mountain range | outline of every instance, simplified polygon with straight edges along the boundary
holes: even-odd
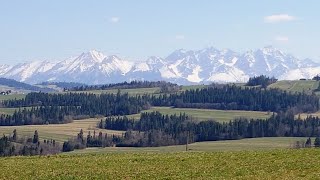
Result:
[[[0,65],[0,77],[8,78],[23,82],[34,84],[47,81],[62,82],[75,82],[89,84],[102,84],[113,83],[136,80],[145,80],[154,81],[163,80],[181,84],[207,84],[213,82],[244,82],[253,76],[262,75],[273,76],[279,79],[286,80],[291,80],[303,78],[311,78],[320,72],[320,64],[310,59],[300,59],[269,46],[260,49],[248,51],[244,53],[239,53],[228,49],[220,50],[212,47],[199,50],[188,50],[180,49],[173,52],[165,58],[154,56],[150,57],[144,62],[129,61],[114,55],[107,56],[95,50],[83,53],[78,56],[61,61],[56,62],[46,61],[34,61],[12,65]]]

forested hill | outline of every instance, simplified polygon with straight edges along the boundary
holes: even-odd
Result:
[[[98,85],[84,85],[71,88],[68,88],[68,90],[75,91],[97,90],[119,89],[125,89],[144,88],[165,87],[178,87],[178,85],[176,84],[164,81],[133,81],[129,82],[125,82],[112,84]]]
[[[183,92],[169,95],[165,94],[152,97],[152,102],[154,106],[173,106],[179,108],[192,108],[211,109],[234,110],[270,111],[277,112],[283,111],[284,112],[290,109],[296,114],[300,112],[316,112],[319,108],[319,98],[315,94],[310,95],[303,93],[292,93],[276,89],[248,88],[250,87],[245,88],[233,85],[226,85],[224,86],[215,86],[201,89],[191,90],[187,90]]]
[[[143,95],[129,96],[127,93],[123,94],[119,90],[117,94],[105,94],[97,95],[89,93],[66,93],[62,94],[40,93],[29,93],[24,99],[18,100],[9,100],[1,102],[1,106],[8,108],[34,107],[30,109],[26,109],[15,112],[12,116],[8,115],[0,117],[0,125],[7,125],[42,124],[47,123],[64,123],[76,118],[83,117],[94,117],[97,115],[105,116],[116,115],[125,115],[138,113],[143,109],[147,109],[151,106],[170,106],[182,108],[195,108],[210,109],[233,110],[269,111],[278,113],[290,111],[294,114],[306,112],[316,112],[319,108],[319,98],[315,95],[310,95],[303,93],[290,93],[276,89],[246,88],[240,87],[233,85],[224,85],[226,86],[210,87],[202,89],[190,90],[173,94],[151,95]]]
[[[0,78],[0,85],[6,86],[21,90],[37,91],[48,92],[52,92],[53,90],[49,88],[42,88],[28,84],[16,81],[16,80],[4,78]]]

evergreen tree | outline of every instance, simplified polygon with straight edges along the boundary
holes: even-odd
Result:
[[[311,138],[309,137],[306,142],[305,145],[305,147],[310,148],[312,145]]]
[[[39,142],[39,137],[38,132],[39,131],[35,130],[34,135],[32,142],[35,144]]]
[[[315,148],[316,147],[320,147],[320,137],[316,137],[314,143]]]
[[[14,143],[17,139],[17,132],[15,128],[13,131],[12,141],[13,139]]]

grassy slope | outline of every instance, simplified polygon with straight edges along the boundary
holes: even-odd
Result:
[[[97,127],[97,123],[100,122],[100,119],[94,118],[91,119],[81,120],[76,120],[71,123],[65,124],[60,124],[40,125],[36,125],[14,126],[1,126],[0,129],[0,134],[7,134],[12,133],[13,130],[16,129],[19,135],[31,137],[33,136],[35,130],[38,130],[40,138],[45,139],[53,139],[59,142],[62,142],[70,138],[76,137],[80,130],[81,129],[83,129],[85,136],[89,130],[92,134],[95,129],[97,133],[101,131],[104,135],[105,133],[112,134],[122,134],[122,132],[120,131],[107,130],[103,129],[98,129]]]
[[[263,150],[282,149],[286,149],[291,148],[296,141],[306,141],[307,138],[303,137],[267,137],[263,138],[253,138],[237,140],[216,141],[200,142],[189,144],[188,147],[189,151],[198,152],[204,152],[237,151],[258,151]],[[101,153],[116,152],[180,152],[185,151],[186,148],[185,145],[178,145],[174,146],[154,147],[138,147],[140,148],[132,147],[118,147],[96,148],[89,148],[82,150],[78,150],[68,153],[73,154]]]
[[[285,81],[279,81],[275,83],[268,86],[270,88],[277,88],[288,91],[297,92],[305,92],[310,93],[315,89],[318,87],[319,82],[311,80],[302,81],[304,80],[289,81],[283,80]]]
[[[245,151],[235,152],[221,152],[207,153],[203,152],[157,153],[120,153],[73,155],[66,155],[35,157],[22,157],[0,158],[0,179],[99,179],[319,179],[320,175],[319,171],[320,167],[320,149],[301,149],[299,150],[280,150],[249,152]]]
[[[172,115],[175,114],[185,113],[190,116],[191,116],[193,120],[197,120],[201,121],[206,120],[213,120],[213,119],[220,122],[227,122],[236,118],[243,117],[254,118],[265,119],[271,116],[271,115],[266,112],[254,111],[247,111],[227,110],[215,110],[201,109],[183,108],[179,108],[159,107],[154,107],[149,110],[144,111],[142,112],[146,112],[159,111],[160,113]],[[128,117],[140,118],[138,117],[141,115],[132,115]]]

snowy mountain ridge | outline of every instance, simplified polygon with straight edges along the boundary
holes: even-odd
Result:
[[[217,82],[246,82],[250,76],[264,75],[273,76],[280,79],[290,79],[311,78],[320,73],[320,64],[309,59],[300,59],[269,46],[254,51],[252,50],[242,53],[238,53],[228,49],[219,50],[212,47],[195,51],[180,49],[173,52],[165,58],[153,56],[142,62],[138,62],[128,61],[114,55],[107,56],[95,50],[83,53],[81,55],[58,62],[40,61],[36,61],[18,64],[13,66],[5,65],[0,65],[0,77],[10,78],[19,81],[29,83],[38,83],[46,81],[75,82],[90,84],[102,84],[136,80],[147,80],[151,81],[162,80],[174,82],[180,84],[193,84]]]

